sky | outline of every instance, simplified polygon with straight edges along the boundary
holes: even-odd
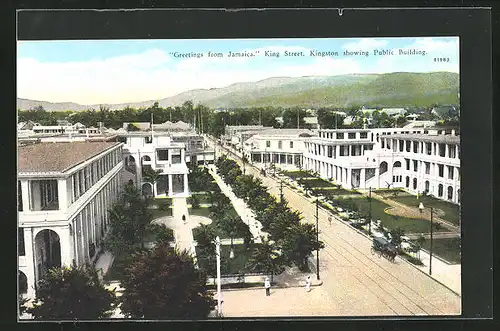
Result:
[[[137,102],[162,99],[193,89],[221,88],[239,82],[251,82],[273,77],[326,76],[348,74],[405,72],[429,72],[442,71],[459,72],[459,37],[420,37],[416,38],[345,38],[323,39],[255,39],[173,40],[101,40],[57,41],[17,41],[17,97],[52,102],[74,102],[86,105],[104,103],[118,103]],[[229,57],[229,53],[252,53],[254,57]],[[302,55],[285,56],[285,52],[302,52]],[[421,52],[413,55],[399,54],[409,50]],[[209,53],[222,53],[223,57],[209,57]],[[324,52],[323,56],[313,55],[311,51]],[[271,56],[278,53],[279,57]]]

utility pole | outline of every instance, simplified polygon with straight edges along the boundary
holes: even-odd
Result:
[[[432,265],[433,247],[433,207],[430,207],[431,213],[430,217],[431,215],[430,222],[431,220],[430,238],[430,253],[429,270],[429,275],[432,275]]]
[[[316,198],[316,237],[318,244],[319,242],[319,200],[320,199]],[[317,250],[317,255],[316,268],[317,280],[320,280],[319,269],[319,247]]]
[[[371,187],[369,187],[369,221],[369,235],[371,235],[371,231],[372,215],[372,206],[371,191]]]
[[[217,273],[217,307],[218,317],[222,316],[221,315],[221,274],[220,247],[221,243],[219,235],[216,238],[216,253]]]

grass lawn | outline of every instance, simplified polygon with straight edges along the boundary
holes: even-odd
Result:
[[[371,209],[372,207],[372,218],[374,221],[380,219],[385,227],[389,229],[393,229],[397,227],[401,227],[407,233],[428,233],[430,230],[430,222],[426,220],[420,219],[415,219],[391,215],[387,214],[384,210],[390,206],[382,202],[372,198]],[[369,200],[362,198],[364,199],[352,199],[358,207],[360,211],[369,211]],[[447,229],[442,228],[441,229],[437,229],[434,231],[443,231]]]
[[[319,193],[317,194],[323,195],[327,197],[331,196],[344,195],[361,195],[361,193],[357,191],[352,190],[347,190],[342,188],[338,189],[337,188],[334,188],[330,189],[319,189],[313,190]]]
[[[460,252],[460,238],[438,238],[433,240],[433,254],[435,254],[447,261],[451,263],[461,263]],[[423,243],[422,247],[428,251],[430,250],[430,239],[428,239]]]
[[[421,196],[419,200],[417,197],[412,195],[410,196],[399,196],[395,198],[391,197],[392,200],[399,202],[408,206],[413,206],[417,207],[421,201],[425,207],[433,207],[442,210],[445,214],[439,217],[443,219],[450,222],[458,226],[460,217],[459,210],[459,206],[452,203],[428,196]]]
[[[162,211],[157,209],[151,210],[153,217],[153,219],[169,216],[172,216],[172,208],[167,209],[169,210]]]
[[[201,208],[192,209],[194,208],[189,208],[188,211],[190,215],[195,215],[200,216],[209,217],[210,213],[210,208],[208,207],[199,207]],[[238,217],[238,213],[236,212],[234,208],[232,208],[228,210],[227,215],[231,217]]]
[[[252,253],[252,249],[246,250],[245,249],[244,245],[239,244],[234,246],[234,259],[229,259],[230,251],[230,245],[221,245],[221,274],[237,274],[246,272],[245,266]],[[204,260],[199,259],[198,261],[201,268],[203,268],[205,264]],[[198,254],[198,248],[196,248],[197,256]]]
[[[209,199],[209,195],[204,193],[196,194],[196,193],[192,195],[196,196],[199,200],[199,203],[202,204],[210,203]],[[191,203],[191,198],[192,197],[188,198],[188,203]]]
[[[321,187],[333,187],[335,186],[331,183],[322,179],[318,178],[311,178],[313,179],[307,178],[309,179],[304,179],[304,184],[307,185],[312,188]]]
[[[314,176],[309,173],[310,172],[302,171],[286,171],[282,173],[289,177],[294,179],[297,178],[313,178]]]

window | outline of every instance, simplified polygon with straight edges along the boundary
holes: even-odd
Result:
[[[453,187],[449,186],[447,189],[447,198],[448,200],[452,200],[453,198]]]
[[[402,140],[398,140],[399,147],[399,151],[402,152],[403,152],[404,148],[404,141]]]
[[[147,137],[144,138],[146,144],[148,144],[152,143],[152,137],[147,136]]]
[[[282,141],[278,141],[278,149],[282,149]]]
[[[448,166],[448,179],[453,179],[454,177],[454,173],[453,175],[454,169],[454,167],[450,166]]]
[[[406,180],[406,185],[404,185],[408,188],[410,184],[410,179],[407,175]]]
[[[413,143],[413,153],[418,153],[418,151],[419,143],[415,141]]]
[[[290,141],[289,145],[291,150],[293,147],[293,141]]]
[[[413,181],[413,189],[416,190],[417,190],[417,178],[414,178]]]
[[[271,142],[270,141],[266,141],[266,148],[269,148],[271,146]]]
[[[443,195],[443,186],[444,185],[440,184],[438,186],[438,197],[442,197]]]
[[[418,162],[417,160],[413,160],[414,171],[417,172],[418,170]]]
[[[348,133],[348,139],[355,139],[356,137],[356,133],[352,132],[354,133]]]
[[[344,133],[340,132],[336,133],[336,139],[344,139]]]
[[[426,153],[427,155],[431,155],[432,149],[432,144],[430,143],[426,143]]]
[[[410,143],[411,143],[408,139],[406,142],[405,140],[406,146],[406,152],[410,152],[411,148]]]
[[[333,157],[333,146],[329,146],[327,147],[328,149],[327,154],[328,152],[328,157],[331,158]]]
[[[381,148],[385,148],[385,139],[382,139],[381,142]]]
[[[445,155],[445,146],[447,145],[443,144],[439,144],[439,156],[444,157]]]
[[[19,180],[18,182],[18,211],[23,211],[22,196],[21,182]]]
[[[24,228],[19,228],[18,231],[18,255],[21,256],[25,256],[25,249],[24,232]]]
[[[456,158],[456,145],[449,145],[449,157],[452,158]]]
[[[360,139],[366,139],[367,137],[367,132],[361,132],[360,135]]]
[[[438,165],[439,177],[444,177],[444,165]]]
[[[406,170],[410,170],[410,160],[409,159],[405,159],[406,169]]]
[[[162,150],[157,150],[157,156],[158,160],[163,161],[167,161],[168,159],[168,150],[166,149],[160,149]]]
[[[430,164],[429,162],[425,162],[425,174],[430,174]]]

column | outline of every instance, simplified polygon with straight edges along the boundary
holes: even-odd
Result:
[[[188,186],[188,175],[186,172],[184,175],[184,193],[187,194],[189,193]]]
[[[65,179],[58,179],[57,181],[58,187],[57,185],[58,192],[58,196],[59,210],[63,212],[67,210],[68,205],[67,192],[67,180]]]
[[[186,156],[185,155],[186,151],[185,149],[181,149],[181,163],[184,163],[185,161]]]
[[[21,182],[22,200],[23,208],[23,212],[29,211],[31,209],[30,204],[30,198],[29,181],[27,180],[22,180]]]
[[[172,185],[173,187],[172,180],[172,174],[168,174],[168,195],[171,196],[173,195],[173,189]]]
[[[26,268],[27,269],[23,270],[27,278],[27,283],[28,287],[27,292],[27,296],[31,297],[35,297],[35,270],[36,266],[34,264],[34,253],[33,248],[35,244],[34,241],[34,237],[32,234],[32,228],[24,228],[23,235],[24,233],[25,250],[25,254]]]
[[[449,147],[450,148],[449,144],[445,144],[447,143],[443,144],[445,145],[445,157],[448,158],[449,158],[449,153],[450,155],[449,151]]]
[[[70,235],[69,226],[65,226],[65,227],[59,229],[57,232],[60,238],[61,258],[61,266],[71,266],[72,262],[72,246],[73,242],[72,240],[72,236]]]
[[[351,189],[352,187],[351,179],[352,177],[352,170],[353,169],[349,168],[347,170],[347,187]]]
[[[362,169],[360,169],[360,188],[364,189],[366,185],[365,186],[366,176],[366,169],[364,168]]]

